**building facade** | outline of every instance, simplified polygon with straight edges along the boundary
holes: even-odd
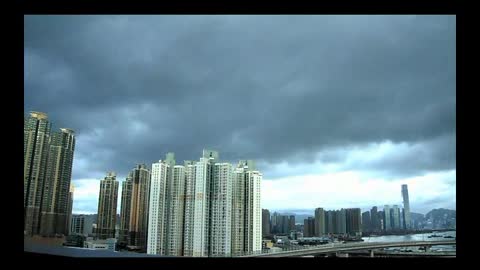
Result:
[[[262,174],[256,170],[253,160],[244,160],[239,162],[234,171],[233,180],[233,197],[232,236],[232,254],[235,255],[260,251],[262,242],[262,212],[260,206],[260,186],[262,178]]]
[[[195,188],[195,201],[194,216],[195,218],[193,238],[193,257],[209,257],[210,226],[211,222],[210,215],[210,200],[212,176],[213,166],[219,158],[218,152],[209,150],[203,150],[203,154],[199,161],[196,163]]]
[[[227,163],[215,163],[213,167],[211,189],[211,196],[210,201],[211,213],[210,248],[209,256],[217,257],[218,256],[230,256],[232,247],[231,243],[232,229],[232,217],[231,213],[232,205],[232,196],[233,168],[231,164]]]
[[[132,172],[130,172],[126,178],[122,183],[121,206],[119,236],[119,242],[123,243],[128,244],[128,238],[130,222],[131,203],[132,197],[132,185],[133,181]]]
[[[85,215],[73,215],[72,218],[70,232],[70,234],[78,235],[82,235],[86,236],[87,235],[85,231]]]
[[[173,165],[172,174],[169,180],[167,191],[168,195],[168,203],[167,242],[167,254],[173,256],[183,256],[184,221],[184,208],[185,204],[184,200],[185,194],[185,167],[182,165]]]
[[[372,225],[370,211],[367,211],[362,213],[362,231],[365,232],[371,232],[372,230]]]
[[[354,236],[361,236],[362,229],[361,226],[361,212],[360,208],[348,208],[350,209],[345,209],[346,221],[346,228],[347,234]]]
[[[139,164],[131,171],[132,181],[130,209],[129,232],[128,243],[130,246],[134,246],[142,250],[146,250],[146,246],[148,226],[149,189],[150,185],[150,172],[145,164]]]
[[[268,209],[262,209],[262,237],[270,236],[271,234],[271,229],[270,231],[271,226],[270,221],[270,213]]]
[[[250,161],[246,164],[250,170],[246,172],[247,183],[246,188],[246,218],[245,222],[246,228],[246,243],[248,244],[246,248],[247,253],[257,252],[261,251],[262,240],[261,229],[262,220],[261,211],[261,183],[263,176],[260,172],[255,170],[256,169],[249,164],[253,164],[253,161]]]
[[[106,177],[100,181],[100,190],[98,208],[98,212],[96,227],[96,236],[100,239],[115,238],[115,230],[117,215],[117,207],[118,187],[119,183],[116,179],[116,174],[113,172],[108,172]]]
[[[303,236],[306,237],[311,237],[315,236],[316,232],[315,231],[315,218],[311,217],[306,218],[308,219],[304,219],[304,229]]]
[[[41,216],[41,235],[67,235],[69,231],[69,218],[71,214],[71,204],[74,202],[70,195],[70,188],[75,140],[74,132],[70,129],[63,128],[58,132],[53,132],[50,137],[49,148],[43,194]]]
[[[185,173],[185,196],[184,215],[183,252],[183,256],[193,256],[193,238],[194,224],[195,194],[195,189],[196,161],[184,161]]]
[[[408,187],[405,183],[403,186],[402,184],[402,192],[404,211],[404,220],[403,227],[406,229],[411,229],[412,226],[410,208],[409,200]]]
[[[316,208],[315,211],[315,236],[320,237],[324,235],[325,235],[325,212],[323,208]]]
[[[175,164],[173,153],[168,153],[166,160],[159,160],[159,162],[152,164],[150,188],[148,233],[147,242],[147,253],[150,254],[167,255],[168,218],[168,208],[169,204],[168,191],[168,183],[172,173],[173,167]]]
[[[40,233],[40,218],[43,194],[43,186],[45,181],[48,156],[51,125],[48,119],[47,114],[39,112],[31,111],[29,117],[24,117],[24,231],[25,235],[32,235]]]
[[[390,216],[390,220],[392,229],[398,230],[402,228],[400,221],[400,210],[398,207],[398,205],[393,205],[393,206],[390,210],[391,215]]]
[[[383,214],[383,220],[384,230],[386,231],[390,231],[392,229],[391,222],[390,207],[389,205],[385,205],[384,207]]]

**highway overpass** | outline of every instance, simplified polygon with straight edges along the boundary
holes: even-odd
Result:
[[[411,247],[415,246],[430,247],[436,245],[456,245],[456,240],[441,240],[439,241],[418,241],[386,242],[367,242],[337,243],[332,243],[324,245],[297,249],[272,252],[239,256],[240,257],[299,257],[303,256],[336,253],[347,253],[351,251],[367,250],[371,251],[371,256],[373,256],[373,251],[377,249],[396,247]]]

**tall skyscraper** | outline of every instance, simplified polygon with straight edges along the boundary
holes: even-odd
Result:
[[[407,229],[411,229],[411,221],[410,206],[409,201],[408,188],[406,184],[403,184],[402,187],[402,193],[404,208],[404,228]]]
[[[29,117],[24,117],[24,233],[27,235],[40,234],[40,218],[46,172],[50,136],[51,124],[49,123],[47,114],[39,112],[31,111]]]
[[[173,153],[168,153],[166,159],[153,164],[151,177],[147,253],[177,256],[212,257],[229,255],[261,250],[262,226],[262,214],[260,206],[260,185],[262,177],[261,173],[254,170],[254,161],[240,161],[238,166],[235,170],[230,163],[219,162],[219,156],[216,151],[204,150],[201,158],[198,162],[185,161],[184,166],[176,165]]]
[[[74,194],[75,187],[73,183],[70,183],[69,193],[68,200],[67,215],[68,215],[66,219],[67,219],[66,226],[67,234],[69,234],[70,229],[71,225],[73,208]]]
[[[232,254],[235,255],[243,254],[245,251],[245,216],[246,210],[245,206],[246,202],[245,203],[246,184],[245,169],[243,164],[238,164],[234,171],[233,179],[232,210]],[[276,212],[274,216],[276,219]]]
[[[288,223],[289,221],[288,233],[291,234],[289,233],[293,230],[295,230],[295,215],[290,215],[289,218]]]
[[[246,243],[248,244],[246,248],[246,252],[254,252],[261,251],[262,247],[261,222],[261,207],[260,203],[261,193],[261,183],[263,175],[258,171],[257,171],[253,165],[253,161],[249,161],[245,163],[249,169],[246,173],[246,219],[245,223],[246,227]]]
[[[75,138],[73,130],[65,128],[61,128],[58,132],[51,133],[51,126],[45,113],[32,111],[29,116],[24,118],[24,233],[28,235],[41,234],[46,236],[61,235],[68,235],[73,199],[70,195],[71,171],[72,173],[73,156],[75,145]]]
[[[150,188],[148,233],[147,252],[149,254],[168,255],[167,249],[168,235],[171,232],[168,227],[169,199],[169,187],[170,179],[173,178],[173,167],[175,166],[174,153],[168,153],[165,160],[154,163],[152,165]]]
[[[232,223],[232,254],[250,253],[261,250],[262,228],[262,215],[260,205],[260,185],[262,178],[262,174],[256,170],[253,160],[244,160],[239,162],[234,172],[233,201],[233,209],[234,213]],[[285,225],[288,227],[288,217]]]
[[[115,238],[115,229],[117,214],[118,181],[116,179],[116,174],[113,172],[108,172],[106,177],[100,181],[100,190],[98,208],[96,235],[100,239]]]
[[[337,229],[335,225],[336,223],[336,214],[334,210],[328,210],[330,211],[325,211],[325,230],[327,234],[333,234],[337,232]]]
[[[306,218],[308,219],[304,219],[304,237],[311,237],[315,236],[316,232],[315,231],[315,218],[311,217]]]
[[[378,232],[381,230],[380,225],[380,221],[377,208],[375,205],[370,211],[371,221],[371,227],[373,232]]]
[[[361,212],[360,208],[352,208],[348,209],[345,209],[346,219],[346,229],[348,234],[351,235],[360,236],[361,234]]]
[[[68,225],[71,212],[70,206],[70,188],[75,140],[74,132],[70,129],[63,128],[58,132],[53,132],[50,137],[48,157],[42,202],[41,221],[41,234],[46,235],[60,234],[66,235],[69,231]]]
[[[370,211],[367,211],[362,213],[362,231],[365,232],[371,232],[372,230],[372,225]]]
[[[335,228],[335,233],[338,234],[342,235],[347,233],[347,226],[346,211],[345,209],[335,210],[335,220],[334,224],[336,229]]]
[[[319,237],[324,235],[325,233],[325,212],[323,208],[316,208],[315,211],[315,236]]]
[[[270,213],[268,209],[262,209],[262,237],[270,236],[271,234],[270,230],[271,226],[270,221]]]
[[[183,256],[184,223],[185,189],[185,168],[182,164],[173,166],[172,175],[169,180],[167,192],[169,200],[168,201],[168,225],[167,234],[167,254],[173,256]]]
[[[149,190],[150,182],[150,172],[145,164],[138,164],[132,171],[131,175],[132,177],[132,181],[130,211],[129,231],[129,235],[128,239],[129,245],[138,247],[142,250],[146,250],[146,245],[148,225]]]
[[[382,216],[384,216],[383,220],[384,228],[385,231],[390,231],[392,228],[391,224],[390,211],[390,207],[389,205],[385,205],[384,208],[384,212],[383,210],[384,215]]]
[[[390,209],[391,213],[391,217],[390,219],[392,228],[397,230],[400,229],[401,229],[400,218],[400,210],[398,207],[398,205],[393,205],[392,209]]]
[[[196,171],[195,161],[184,161],[185,171],[185,195],[184,218],[184,229],[183,256],[193,256],[193,242],[194,220],[195,196],[195,169]]]
[[[274,212],[271,218],[272,229],[270,230],[272,230],[272,234],[278,233],[279,229],[278,231],[278,218],[279,214],[276,212]]]
[[[132,197],[133,172],[129,172],[128,176],[126,178],[122,183],[121,206],[120,220],[119,237],[118,241],[123,243],[128,244],[128,238],[130,222],[131,203]]]
[[[211,223],[210,216],[210,202],[211,188],[213,165],[218,161],[219,157],[218,152],[209,150],[203,150],[202,158],[196,163],[195,190],[196,190],[194,215],[195,219],[194,227],[193,254],[194,257],[208,257],[209,253],[210,227]]]
[[[232,201],[232,188],[233,168],[231,164],[227,163],[214,163],[213,170],[211,188],[211,206],[210,204],[211,211],[210,218],[211,222],[210,241],[210,252],[209,256],[227,256],[231,254],[231,237],[232,233],[231,229],[232,215],[231,217]],[[247,210],[247,219],[249,214]]]

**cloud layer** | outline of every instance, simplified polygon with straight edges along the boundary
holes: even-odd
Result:
[[[162,158],[167,151],[175,152],[178,160],[199,158],[202,148],[213,148],[220,151],[221,158],[230,161],[249,158],[256,160],[268,179],[273,181],[292,174],[298,175],[309,174],[298,167],[319,171],[313,164],[329,164],[345,171],[367,171],[381,174],[385,181],[419,176],[438,171],[450,171],[455,169],[456,98],[455,94],[456,74],[456,27],[455,16],[25,16],[24,38],[25,74],[25,113],[31,110],[45,111],[56,126],[73,128],[78,134],[73,177],[78,182],[82,179],[101,179],[107,170],[115,170],[123,178],[136,163],[149,163]],[[298,168],[293,172],[288,171],[288,166]]]

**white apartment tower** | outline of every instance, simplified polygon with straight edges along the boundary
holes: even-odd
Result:
[[[260,188],[262,177],[260,172],[255,170],[255,165],[253,161],[250,160],[246,161],[240,161],[234,173],[233,182],[233,192],[232,201],[233,205],[232,226],[232,254],[236,255],[261,251],[262,239],[262,219],[260,203]]]
[[[184,161],[185,173],[185,185],[184,220],[184,231],[183,238],[184,236],[183,247],[183,256],[193,256],[193,243],[194,221],[195,195],[195,178],[196,166],[194,161]]]
[[[193,238],[193,257],[209,257],[210,223],[210,189],[212,174],[212,169],[213,165],[218,158],[218,151],[203,150],[203,157],[196,163],[195,174],[195,197],[194,220],[195,220]]]
[[[244,238],[245,240],[245,170],[243,166],[239,164],[234,171],[232,186],[232,248],[232,255],[239,255],[244,253],[245,249]]]
[[[204,149],[200,161],[185,161],[183,166],[175,165],[173,152],[168,154],[166,160],[152,164],[150,191],[150,206],[147,253],[174,256],[213,257],[221,257],[253,252],[261,250],[262,236],[262,226],[260,202],[260,186],[262,174],[255,170],[253,161],[241,161],[236,169],[229,163],[219,162],[219,152]]]
[[[147,245],[147,254],[155,254],[166,255],[167,221],[167,204],[168,200],[167,193],[167,186],[170,167],[170,165],[165,161],[159,160],[159,162],[152,164],[150,188],[149,213]]]
[[[185,167],[181,165],[174,165],[172,173],[173,173],[167,188],[168,200],[167,245],[167,255],[176,256],[181,256],[183,255],[184,215],[185,178]]]
[[[209,256],[215,257],[220,256],[229,256],[231,253],[231,225],[232,195],[232,183],[233,169],[231,163],[214,163],[213,170],[211,188],[211,199],[210,201],[211,215],[210,250]]]

